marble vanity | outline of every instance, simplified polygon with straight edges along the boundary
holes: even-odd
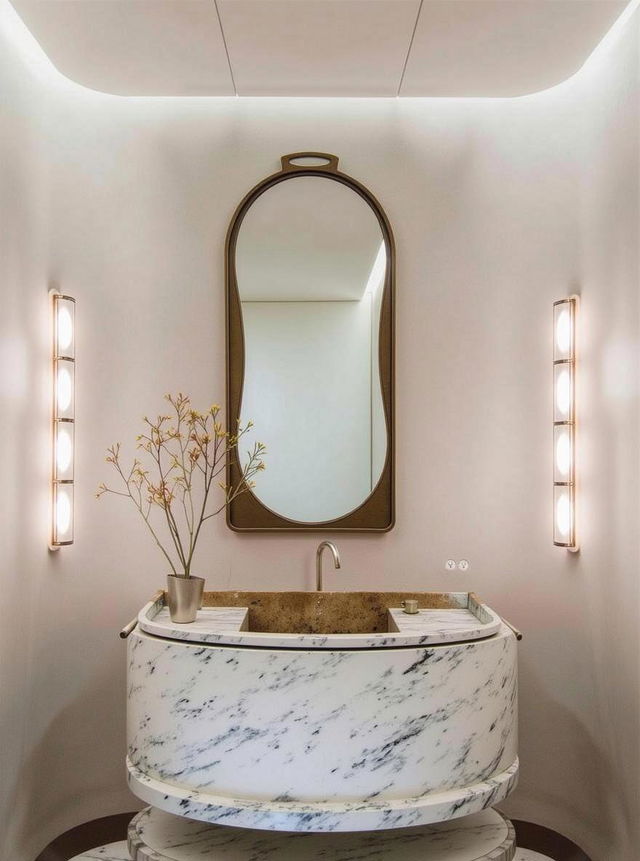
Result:
[[[353,832],[422,827],[467,816],[494,806],[511,792],[517,782],[517,643],[513,631],[489,608],[469,593],[207,593],[196,623],[173,625],[162,597],[144,606],[128,642],[128,776],[132,792],[159,810],[207,823],[258,830],[294,832]],[[421,611],[413,616],[402,611],[401,601],[416,597]]]

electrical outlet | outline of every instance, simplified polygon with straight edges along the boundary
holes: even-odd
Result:
[[[445,569],[449,571],[455,570],[456,568],[456,564],[455,560],[451,559],[450,559],[446,561],[445,565]]]
[[[469,561],[465,559],[463,559],[458,562],[458,569],[461,571],[466,571],[469,569],[470,565]]]

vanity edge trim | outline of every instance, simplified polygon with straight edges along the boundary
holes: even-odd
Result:
[[[495,631],[463,639],[453,633],[448,639],[442,637],[435,642],[430,635],[406,634],[391,632],[360,634],[329,634],[325,635],[268,633],[237,630],[213,632],[199,636],[185,632],[184,636],[173,635],[165,628],[147,620],[141,620],[134,634],[143,633],[151,637],[173,643],[196,646],[312,651],[335,650],[371,651],[384,649],[411,648],[437,649],[458,646],[471,646],[503,637],[517,639],[509,626],[500,621]]]
[[[462,631],[434,631],[423,633],[416,631],[416,614],[407,614],[399,607],[387,607],[390,620],[396,629],[385,632],[330,634],[287,633],[247,631],[249,607],[206,607],[209,616],[219,614],[221,618],[219,630],[202,631],[183,625],[160,623],[154,621],[164,606],[164,596],[154,596],[138,613],[138,627],[149,635],[171,641],[215,645],[223,645],[272,648],[309,649],[372,649],[410,647],[433,647],[477,642],[504,633],[505,628],[517,635],[513,628],[487,605],[480,602],[475,593],[449,593],[454,606],[471,611],[484,627]]]
[[[220,796],[170,784],[144,774],[126,758],[129,787],[138,798],[163,810],[207,822],[261,830],[280,830],[300,832],[319,832],[378,830],[430,824],[462,817],[493,806],[507,797],[517,786],[519,771],[518,756],[508,768],[470,786],[403,799],[387,799],[376,801],[330,802],[278,801]]]

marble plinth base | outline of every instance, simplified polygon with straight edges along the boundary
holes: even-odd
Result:
[[[74,857],[71,861],[131,861],[131,857],[128,851],[126,840],[93,849]],[[550,857],[527,849],[517,849],[513,861],[554,861]]]
[[[414,828],[371,832],[312,834],[267,832],[207,824],[166,813],[155,808],[147,808],[133,818],[129,827],[128,846],[132,861],[274,861],[382,861],[507,861],[513,861],[516,850],[514,829],[510,822],[495,810],[487,810],[455,821]]]

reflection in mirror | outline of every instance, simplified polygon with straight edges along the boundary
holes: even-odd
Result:
[[[300,175],[267,188],[247,209],[237,237],[235,264],[244,333],[244,376],[240,411],[242,418],[252,420],[269,449],[269,465],[254,492],[263,505],[283,518],[302,523],[317,523],[337,519],[359,507],[371,494],[382,474],[388,447],[387,429],[380,382],[379,353],[380,318],[387,264],[384,239],[377,216],[366,200],[347,185],[325,176]]]

